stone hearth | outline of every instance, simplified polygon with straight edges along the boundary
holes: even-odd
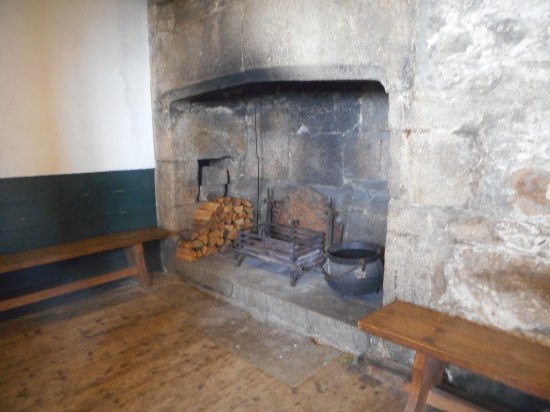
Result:
[[[225,298],[245,308],[258,316],[283,325],[297,332],[344,351],[359,354],[367,350],[374,351],[380,348],[377,339],[372,339],[357,329],[357,321],[368,313],[382,305],[382,292],[351,300],[343,300],[327,286],[320,272],[316,270],[306,272],[300,277],[300,281],[292,288],[288,287],[289,269],[248,257],[244,264],[238,268],[233,264],[233,253],[223,253],[194,262],[186,262],[176,259],[171,261],[171,270],[184,280],[195,284],[202,288]]]

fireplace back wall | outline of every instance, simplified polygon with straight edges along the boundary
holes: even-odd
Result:
[[[195,173],[191,172],[179,201],[192,206],[198,198],[210,193],[218,194],[219,181],[199,181],[200,172],[199,167],[206,162],[228,172],[227,195],[257,200],[260,187],[259,199],[266,199],[268,189],[273,189],[276,198],[280,198],[294,187],[304,185],[313,187],[332,199],[338,212],[338,219],[344,226],[344,240],[358,239],[385,244],[387,207],[389,199],[387,176],[389,165],[389,132],[387,124],[388,101],[386,92],[378,82],[288,82],[260,84],[214,93],[187,101],[175,102],[171,111],[174,137],[178,144],[176,148],[190,165],[196,165]],[[192,212],[182,216],[179,223],[183,227],[191,225]],[[260,220],[265,219],[265,205],[260,201]],[[199,196],[200,183],[203,194]]]

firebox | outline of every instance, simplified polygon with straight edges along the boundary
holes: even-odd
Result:
[[[267,208],[265,200],[269,189],[276,198],[281,198],[296,187],[305,186],[313,188],[332,200],[336,213],[336,221],[343,226],[342,240],[360,240],[385,244],[387,208],[389,197],[387,179],[389,164],[388,96],[380,83],[365,81],[315,81],[311,82],[283,82],[255,83],[194,96],[174,102],[170,110],[173,138],[177,142],[174,146],[190,164],[197,165],[195,177],[187,181],[190,205],[198,199],[205,200],[209,193],[245,198],[254,201],[257,213],[256,222],[265,222]]]

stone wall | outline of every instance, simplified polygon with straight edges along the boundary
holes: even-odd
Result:
[[[401,170],[400,190],[390,207],[386,277],[385,300],[402,299],[462,316],[475,321],[518,332],[550,343],[550,98],[546,92],[549,84],[550,64],[549,33],[544,22],[549,7],[536,2],[528,2],[519,10],[515,2],[474,2],[424,1],[418,3],[413,92],[400,141],[399,161]]]
[[[175,148],[182,143],[172,131],[196,123],[197,142],[225,142],[219,154],[243,151],[248,145],[240,138],[228,140],[224,126],[205,124],[199,111],[188,110],[189,122],[173,122],[174,102],[189,94],[191,88],[221,88],[215,79],[269,68],[268,76],[286,80],[379,80],[388,94],[389,168],[387,172],[390,194],[384,289],[384,301],[406,300],[550,343],[550,97],[547,92],[550,75],[549,33],[547,29],[547,7],[544,2],[526,1],[520,9],[514,1],[457,1],[293,0],[150,1],[149,12],[159,220],[163,226],[173,227],[189,206],[179,202],[184,193],[198,190],[188,180],[197,173],[197,165],[187,161],[189,153]],[[221,110],[215,117],[220,123],[234,114]]]

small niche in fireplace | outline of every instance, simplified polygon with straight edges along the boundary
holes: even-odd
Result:
[[[218,197],[225,196],[227,192],[227,186],[229,182],[229,175],[227,165],[231,160],[230,157],[224,157],[220,158],[200,159],[198,161],[198,178],[199,190],[198,201],[207,201]]]

